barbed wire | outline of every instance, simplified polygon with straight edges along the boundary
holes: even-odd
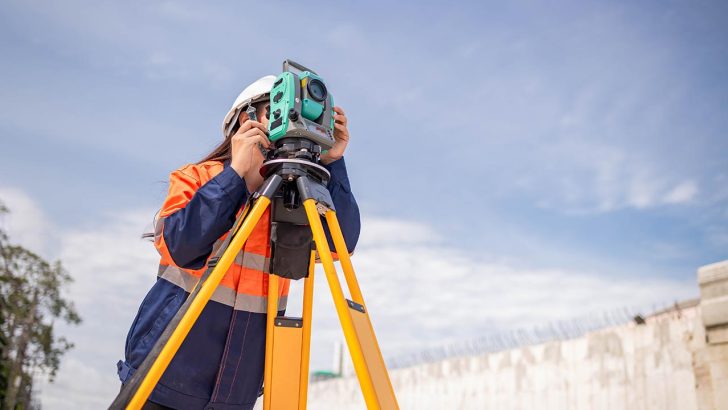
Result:
[[[630,322],[644,320],[639,308],[631,307],[625,307],[593,314],[571,319],[550,322],[544,325],[491,333],[477,338],[422,350],[415,353],[401,354],[386,358],[387,367],[391,369],[410,367],[421,364],[434,362],[457,357],[475,356],[555,341],[561,341],[581,337],[588,333],[609,327],[623,325]],[[651,312],[665,311],[677,303],[673,302],[661,305],[653,304]]]

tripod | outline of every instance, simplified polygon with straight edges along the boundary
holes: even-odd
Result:
[[[364,302],[329,192],[325,187],[330,175],[325,168],[308,159],[288,158],[267,160],[260,171],[266,178],[260,189],[254,193],[215,256],[209,260],[207,269],[192,292],[155,344],[147,357],[127,383],[111,405],[111,409],[141,409],[238,253],[268,207],[273,204],[272,220],[305,221],[310,227],[316,251],[311,251],[308,274],[304,281],[302,318],[277,317],[279,277],[270,273],[268,287],[263,409],[306,409],[307,396],[315,258],[316,252],[323,266],[334,303],[367,407],[371,409],[398,409],[398,404]],[[325,216],[352,300],[345,298],[333,261],[333,256],[326,238],[321,220]]]

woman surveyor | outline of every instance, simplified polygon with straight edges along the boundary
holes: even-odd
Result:
[[[118,374],[123,384],[134,373],[205,271],[213,250],[227,234],[248,198],[264,182],[259,170],[264,160],[261,148],[272,148],[267,136],[269,96],[275,77],[265,76],[245,88],[235,101],[222,123],[223,141],[199,162],[183,166],[170,174],[169,191],[155,222],[155,246],[161,256],[157,279],[143,300],[127,336],[124,360],[118,363]],[[252,409],[262,388],[265,356],[266,313],[270,256],[270,207],[261,218],[151,394],[144,408],[151,409]],[[331,174],[328,185],[348,250],[352,252],[359,237],[360,221],[358,206],[351,191],[343,155],[349,141],[346,113],[339,107],[334,107],[334,146],[320,157],[320,162]],[[290,281],[281,277],[279,289],[279,315],[285,310]],[[246,109],[255,107],[258,121],[249,118]]]

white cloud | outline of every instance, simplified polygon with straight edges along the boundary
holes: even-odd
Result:
[[[101,363],[94,363],[78,353],[66,355],[62,362],[62,372],[58,376],[53,384],[44,382],[36,388],[41,392],[42,407],[52,409],[100,409],[108,407],[119,387],[110,382],[109,372],[110,366],[100,366]]]
[[[692,51],[680,48],[667,36],[652,37],[666,26],[634,26],[636,19],[598,7],[559,16],[561,10],[514,10],[488,25],[469,9],[453,9],[437,24],[421,24],[425,15],[393,10],[392,23],[352,20],[337,10],[328,20],[338,22],[322,37],[327,47],[301,51],[302,62],[317,61],[343,101],[362,108],[352,112],[352,131],[364,141],[355,155],[391,155],[393,167],[383,160],[366,172],[386,169],[395,184],[418,186],[403,170],[422,169],[428,177],[427,187],[455,187],[459,190],[483,189],[477,199],[486,205],[492,193],[522,201],[524,194],[545,207],[573,212],[604,213],[627,208],[650,209],[666,204],[691,204],[711,194],[723,205],[727,197],[725,179],[709,181],[688,171],[711,175],[710,160],[720,165],[720,123],[693,121],[713,112],[716,93],[702,93],[704,106],[692,102],[703,63],[677,74],[671,68]],[[109,152],[158,161],[159,154],[200,139],[190,118],[203,116],[202,124],[217,124],[217,114],[180,117],[179,113],[193,112],[187,104],[168,104],[170,85],[180,85],[201,108],[228,103],[199,91],[271,66],[289,42],[287,35],[270,35],[265,47],[248,47],[244,53],[229,41],[259,32],[264,20],[245,21],[228,6],[211,7],[167,2],[124,8],[115,3],[63,4],[15,2],[16,26],[45,28],[11,33],[33,39],[34,48],[25,47],[12,73],[26,67],[53,67],[55,88],[22,76],[1,105],[0,122],[8,126]],[[383,342],[391,351],[451,338],[470,337],[466,332],[573,315],[583,305],[591,309],[671,298],[694,289],[693,285],[664,280],[640,281],[556,268],[525,268],[468,254],[446,244],[426,225],[392,219],[369,218],[355,261]],[[68,359],[98,367],[112,366],[137,304],[153,279],[156,254],[136,237],[151,213],[145,210],[107,219],[101,226],[57,233],[63,259],[77,280],[72,289],[87,322],[73,334],[84,339]],[[57,232],[32,200],[16,189],[10,230],[20,242],[39,250],[50,241],[43,236]],[[323,276],[319,275],[316,337],[327,350],[326,338],[339,335]],[[49,112],[50,120],[38,122],[35,102],[58,108]],[[110,93],[119,97],[112,114],[97,105]],[[154,89],[154,82],[128,82],[147,77],[176,81]],[[715,228],[711,237],[715,244],[727,243],[724,230]],[[250,12],[268,15],[278,6],[260,4]],[[514,18],[532,22],[527,31],[506,23]],[[113,367],[105,368],[99,375],[114,386]],[[123,108],[140,104],[152,119]],[[377,87],[360,87],[362,78],[377,78]],[[469,223],[463,215],[452,215],[452,225]],[[476,67],[486,75],[468,76],[466,67]],[[71,92],[88,83],[97,85],[80,94]],[[380,184],[383,178],[361,178],[361,183]],[[421,165],[439,157],[446,166]],[[507,219],[513,215],[506,212],[489,217]],[[172,134],[176,141],[153,137]],[[383,98],[382,90],[399,90]],[[164,118],[182,118],[178,125]],[[60,64],[30,64],[41,60]],[[156,104],[141,104],[150,97]]]
[[[452,342],[473,339],[488,333],[541,325],[555,321],[593,315],[626,307],[649,310],[654,306],[696,296],[696,285],[691,281],[643,277],[636,272],[617,277],[606,276],[598,271],[577,271],[554,268],[520,268],[512,264],[496,262],[470,254],[445,244],[442,237],[425,224],[395,219],[370,217],[363,220],[363,232],[353,261],[384,356],[393,357]],[[332,339],[343,339],[323,271],[317,269],[312,350],[312,369],[327,369],[331,360]],[[289,311],[300,312],[300,289],[293,286]]]
[[[53,239],[55,231],[54,227],[48,220],[43,211],[32,198],[21,189],[10,187],[0,187],[0,199],[9,210],[10,214],[0,219],[0,224],[10,237],[13,243],[17,243],[43,256],[49,257],[49,246]]]
[[[698,191],[674,190],[700,155],[681,156],[693,139],[683,137],[685,103],[693,89],[689,72],[678,76],[664,68],[683,58],[664,37],[653,39],[647,31],[635,29],[630,18],[599,5],[578,19],[565,19],[546,36],[529,36],[543,28],[536,25],[526,32],[491,24],[475,33],[468,10],[450,11],[444,20],[463,29],[455,38],[449,25],[420,25],[421,13],[412,13],[400,24],[367,31],[367,23],[338,14],[334,24],[322,34],[325,46],[339,57],[331,61],[316,53],[303,56],[323,65],[344,99],[396,111],[397,115],[383,116],[369,108],[358,110],[362,118],[378,117],[380,121],[351,121],[357,134],[373,138],[381,133],[392,145],[403,144],[410,154],[397,159],[405,169],[410,158],[432,158],[435,153],[452,162],[449,167],[469,166],[461,173],[480,177],[489,190],[519,196],[525,194],[541,205],[570,212],[609,212],[626,208],[649,209],[666,203],[683,204],[698,200]],[[241,26],[239,17],[224,7],[166,2],[123,9],[112,3],[99,3],[85,9],[83,16],[73,11],[80,7],[16,4],[21,16],[41,23],[57,36],[38,33],[53,49],[71,48],[74,54],[104,69],[180,83],[224,86],[228,90],[232,81],[251,75],[280,57],[251,50],[232,54],[228,39],[260,31],[260,21],[247,19]],[[135,113],[110,117],[97,111],[95,98],[90,105],[50,103],[63,108],[52,120],[40,123],[18,101],[48,101],[47,90],[20,84],[1,111],[7,123],[42,134],[57,135],[57,129],[68,130],[61,138],[95,145],[145,159],[159,147],[137,148],[151,144],[148,135],[179,135],[193,142],[190,132],[160,121],[135,119]],[[469,135],[467,153],[456,144],[432,144],[447,135]],[[459,79],[474,65],[488,75],[470,77],[465,81],[430,81],[434,78]],[[289,39],[272,35],[265,50],[285,49]],[[359,87],[354,78],[377,78],[377,87]],[[113,134],[104,139],[83,137],[95,135],[100,123]],[[277,6],[258,5],[249,11],[266,15]],[[450,184],[448,172],[433,176],[433,182]],[[695,135],[707,133],[702,124],[687,124]],[[692,174],[706,193],[715,185]],[[408,135],[418,133],[424,144],[411,144]],[[458,101],[458,110],[446,109],[449,101]],[[595,41],[601,42],[598,52],[588,52]],[[399,90],[383,99],[382,89]],[[213,99],[200,102],[206,106],[217,104]],[[179,42],[180,31],[191,41]],[[558,17],[558,10],[548,10],[547,15]],[[431,59],[434,49],[444,58]],[[375,66],[366,63],[374,58],[381,63]],[[160,113],[168,112],[160,100]],[[664,144],[672,149],[654,149]],[[389,130],[384,135],[376,126]]]
[[[692,296],[696,293],[694,284],[670,279],[640,278],[636,276],[606,277],[596,272],[579,272],[553,268],[524,269],[484,259],[445,244],[444,239],[427,224],[390,218],[366,217],[363,221],[363,232],[353,261],[384,355],[389,356],[411,352],[448,342],[474,338],[490,332],[535,325],[625,306],[643,306]],[[84,322],[80,327],[61,327],[60,333],[68,335],[77,346],[64,359],[55,384],[40,384],[43,405],[50,408],[92,409],[108,405],[118,391],[119,386],[114,364],[122,355],[125,336],[141,300],[155,279],[157,256],[151,244],[139,238],[154,210],[139,210],[131,212],[120,212],[93,226],[58,233],[61,259],[75,279],[68,296],[76,303]],[[325,369],[330,367],[333,342],[342,336],[324,274],[319,266],[316,280],[312,350],[312,369]],[[25,200],[26,209],[18,208],[17,215],[37,214],[31,221],[45,218],[34,201]],[[300,313],[300,283],[293,287],[288,315]]]
[[[686,181],[681,183],[676,186],[664,197],[664,202],[672,204],[677,204],[689,202],[694,199],[698,192],[698,188],[697,184],[693,181]]]
[[[594,141],[586,143],[568,140],[546,150],[544,154],[554,165],[549,168],[544,168],[543,173],[533,173],[519,178],[519,188],[528,193],[537,197],[537,202],[541,207],[561,210],[568,213],[604,213],[631,208],[641,210],[646,210],[665,205],[685,205],[697,201],[699,194],[698,183],[692,179],[688,179],[665,170],[661,164],[643,156],[627,152],[624,148]]]
[[[74,303],[84,321],[79,327],[58,326],[58,333],[68,336],[75,346],[64,358],[55,383],[39,382],[38,386],[44,407],[58,409],[96,409],[106,407],[118,391],[119,383],[115,371],[115,362],[122,357],[126,333],[144,295],[156,278],[158,255],[150,242],[141,240],[140,235],[155,213],[154,209],[118,213],[94,226],[69,230],[60,230],[49,222],[41,207],[21,189],[1,188],[0,197],[12,212],[4,218],[3,225],[11,240],[48,257],[59,258],[74,280],[65,296]]]
[[[638,209],[646,209],[658,203],[659,193],[662,183],[659,179],[655,178],[647,172],[641,172],[636,175],[632,175],[631,178],[626,181],[627,187],[625,206],[631,206]]]
[[[62,365],[56,383],[43,385],[42,396],[44,406],[50,408],[94,409],[108,406],[118,392],[119,384],[115,366],[116,361],[123,358],[125,336],[143,297],[155,281],[158,261],[158,255],[152,244],[140,237],[143,230],[153,215],[155,210],[140,210],[128,212],[120,212],[93,227],[60,232],[60,258],[75,280],[68,295],[75,303],[84,321],[79,327],[63,328],[76,345]]]

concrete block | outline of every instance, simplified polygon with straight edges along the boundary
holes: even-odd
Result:
[[[712,344],[717,344],[728,343],[728,325],[723,326],[713,327],[707,329],[707,343]]]
[[[702,321],[708,332],[708,340],[712,339],[716,341],[725,339],[724,332],[719,329],[724,326],[728,326],[728,260],[704,266],[698,269],[698,281],[700,285]],[[719,333],[711,337],[711,328],[715,328]]]

